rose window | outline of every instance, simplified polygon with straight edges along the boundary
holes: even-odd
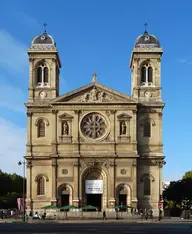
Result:
[[[96,139],[100,138],[105,135],[107,127],[107,125],[106,121],[103,116],[97,113],[92,113],[84,117],[81,123],[81,130],[84,136],[85,136],[92,139]]]

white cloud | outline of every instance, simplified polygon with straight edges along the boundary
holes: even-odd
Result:
[[[179,59],[178,61],[181,63],[185,63],[189,60],[185,59]]]
[[[27,55],[26,50],[27,52],[27,46],[24,44],[18,41],[10,34],[6,31],[4,30],[0,30],[0,67],[2,67],[7,70],[12,69],[19,72],[24,71],[28,66],[28,62]]]
[[[27,100],[27,99],[24,94],[24,93],[21,89],[17,88],[14,86],[0,82],[0,107],[5,108],[12,111],[16,112],[20,112],[25,113],[26,111],[25,107],[24,106],[24,102],[28,101]]]
[[[1,160],[0,169],[3,171],[9,173],[15,173],[22,174],[23,169],[19,167],[17,163],[18,161],[23,160],[23,156],[25,155],[26,133],[26,129],[24,128],[20,128],[19,126],[15,125],[9,121],[6,120],[0,117],[0,130],[1,128],[0,135],[0,143],[1,141],[0,150],[0,162]]]

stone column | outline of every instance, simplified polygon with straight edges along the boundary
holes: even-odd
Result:
[[[35,74],[34,62],[34,58],[29,58],[30,65],[29,72],[29,95],[28,99],[29,103],[31,101],[33,101],[33,94],[34,96],[33,91],[34,83],[36,79]]]
[[[131,141],[133,145],[133,152],[134,150],[137,154],[137,138],[136,140],[137,134],[136,136],[137,132],[137,120],[136,118],[137,114],[137,110],[133,110],[132,113],[133,111],[133,118],[131,119],[132,123],[132,130],[131,128],[132,134],[131,133],[132,137]],[[131,124],[130,125],[131,127]]]
[[[80,137],[79,126],[80,118],[81,110],[74,110],[75,115],[74,120],[73,137],[74,135],[74,143],[77,143],[73,146],[75,147],[74,150],[75,151],[80,155]]]
[[[57,162],[55,158],[52,159],[52,165],[51,163],[52,167],[52,196],[51,203],[54,205],[56,205],[57,201],[57,186],[56,188],[57,183],[56,172]]]
[[[78,193],[80,192],[79,189],[79,163],[78,159],[75,159],[74,162],[73,166],[74,172],[74,188],[73,201],[73,205],[78,207],[79,205],[80,194]]]
[[[109,172],[110,178],[108,178],[108,182],[109,182],[107,186],[110,187],[109,202],[109,207],[113,207],[115,206],[116,190],[115,186],[116,182],[116,165],[115,161],[116,160],[112,161],[109,163],[109,167],[110,173]]]
[[[32,114],[34,113],[30,112],[27,112],[27,145],[26,143],[27,149],[26,156],[32,156]]]
[[[52,110],[52,154],[55,155],[57,154],[57,115],[58,111],[56,110]]]
[[[26,205],[28,209],[29,210],[33,211],[33,204],[32,189],[32,182],[33,184],[32,177],[32,161],[28,160],[26,162],[26,175],[27,181],[26,190],[27,194],[26,199]]]
[[[159,151],[162,152],[162,115],[164,115],[160,112],[158,113],[159,117],[159,146],[161,150]]]
[[[136,160],[135,160],[132,165],[132,190],[131,199],[132,205],[133,207],[137,207],[137,164]]]

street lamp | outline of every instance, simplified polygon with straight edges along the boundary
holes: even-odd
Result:
[[[25,202],[25,164],[26,164],[25,160],[23,161],[19,161],[18,164],[19,166],[23,165],[23,220],[25,223],[25,215],[26,211]]]
[[[161,168],[167,163],[163,160],[156,160],[156,164],[158,165],[159,169],[159,202],[163,202],[163,198],[162,194],[161,185],[162,181],[161,180]],[[162,217],[162,211],[160,205],[159,207],[159,222]]]

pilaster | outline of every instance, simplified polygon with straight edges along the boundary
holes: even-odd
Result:
[[[33,154],[32,149],[32,128],[33,130],[32,123],[32,117],[33,113],[28,111],[27,114],[27,156],[31,156],[31,158]]]
[[[79,205],[79,198],[80,200],[79,195],[79,163],[78,159],[75,159],[73,164],[74,176],[74,184],[73,199],[73,205],[78,207]]]
[[[109,203],[109,207],[114,207],[115,205],[115,200],[116,202],[115,198],[116,196],[115,192],[116,193],[115,189],[116,173],[116,165],[115,160],[111,161],[109,164],[110,168],[109,171],[110,169],[111,184],[107,185],[110,187],[110,194]]]
[[[56,188],[57,182],[57,178],[56,174],[57,170],[57,163],[56,159],[52,159],[52,165],[51,163],[52,167],[52,197],[51,202],[52,204],[56,204],[57,200],[57,186]]]
[[[53,154],[57,154],[57,116],[58,110],[52,110],[52,152]]]

